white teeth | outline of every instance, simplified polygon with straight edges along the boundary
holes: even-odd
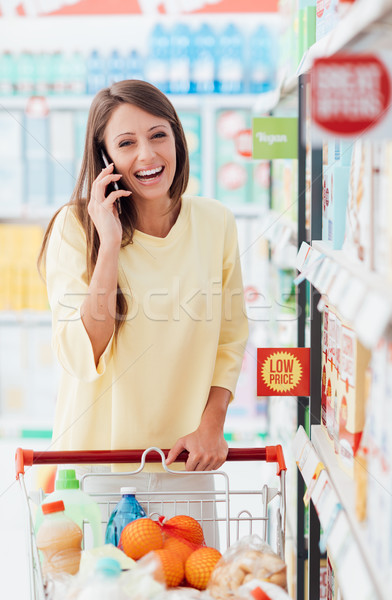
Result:
[[[139,176],[147,176],[151,175],[156,174],[162,171],[163,167],[159,167],[154,169],[148,170],[142,170],[137,172],[136,175]]]

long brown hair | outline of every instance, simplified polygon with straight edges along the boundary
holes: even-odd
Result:
[[[123,103],[131,104],[153,115],[167,120],[170,124],[174,135],[176,152],[176,170],[169,194],[172,201],[171,210],[179,204],[187,186],[189,177],[189,161],[187,145],[182,125],[172,104],[162,92],[147,82],[136,80],[124,80],[116,83],[98,92],[92,102],[88,117],[85,144],[80,172],[70,200],[66,205],[74,207],[75,213],[82,226],[86,236],[86,256],[88,281],[90,281],[96,264],[100,243],[97,231],[88,213],[87,209],[93,182],[102,170],[101,150],[104,146],[104,135],[107,124],[114,110]],[[123,231],[122,246],[132,243],[134,230],[137,224],[137,212],[134,202],[122,202],[122,210],[120,217]],[[117,286],[115,333],[116,336],[127,315],[128,307],[126,299],[119,286]],[[42,274],[48,243],[54,222],[61,207],[52,218],[46,230],[38,258],[38,270]]]

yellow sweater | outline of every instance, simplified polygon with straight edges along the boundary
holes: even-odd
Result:
[[[80,317],[80,307],[88,290],[86,271],[86,238],[72,208],[64,207],[56,219],[49,242],[46,263],[47,288],[53,317],[53,347],[62,368],[53,435],[54,448],[64,450],[143,448],[151,446],[170,448],[178,438],[195,430],[199,424],[212,385],[228,388],[234,396],[248,333],[248,325],[244,307],[242,281],[235,222],[232,213],[216,200],[184,196],[178,219],[166,237],[161,239],[136,230],[133,244],[121,249],[118,272],[119,284],[128,301],[128,317],[115,343],[113,336],[96,366],[90,341]]]

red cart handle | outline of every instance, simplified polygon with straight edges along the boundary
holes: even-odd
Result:
[[[24,467],[35,464],[88,464],[133,463],[140,462],[142,456],[145,450],[102,450],[80,451],[36,451],[17,448],[15,456],[16,478],[18,479],[20,474],[24,474]],[[278,466],[277,475],[280,475],[281,471],[286,469],[282,448],[279,444],[276,446],[268,446],[264,448],[230,448],[227,457],[226,461],[256,461],[277,462]],[[145,457],[145,461],[156,463],[162,462],[162,457],[156,450],[151,449]],[[182,451],[176,459],[176,462],[186,462],[188,455],[188,451]],[[168,449],[162,450],[166,459],[169,452]]]

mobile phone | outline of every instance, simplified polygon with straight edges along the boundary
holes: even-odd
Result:
[[[103,149],[101,149],[101,154],[103,162],[105,167],[108,167],[110,163]],[[121,209],[121,203],[119,198],[117,199],[116,200],[116,205],[118,213],[119,214],[121,214],[122,210]],[[120,188],[117,182],[113,182],[112,185],[115,191],[119,190]]]

